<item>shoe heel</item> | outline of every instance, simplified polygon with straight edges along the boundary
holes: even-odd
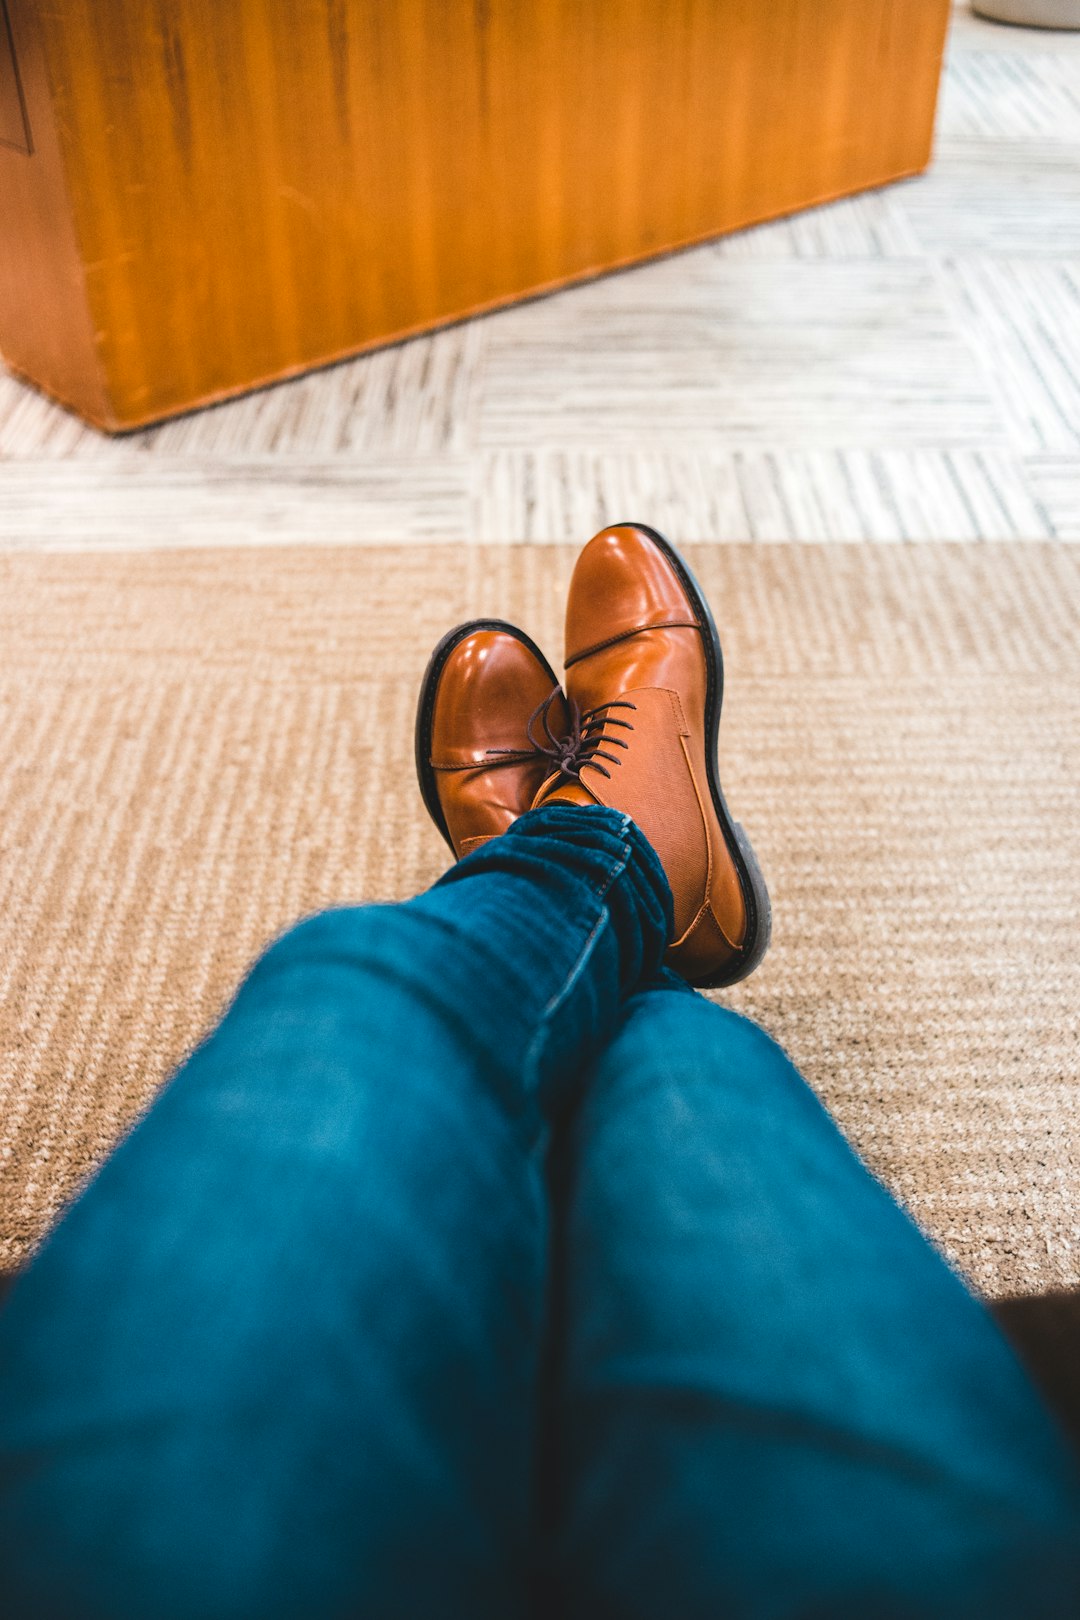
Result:
[[[757,857],[742,823],[734,822],[732,827],[751,890],[753,905],[753,931],[737,973],[728,983],[736,983],[745,978],[756,969],[766,954],[771,940],[772,910],[768,888]]]

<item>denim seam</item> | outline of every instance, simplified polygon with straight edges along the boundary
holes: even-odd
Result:
[[[585,940],[575,962],[563,984],[542,1011],[537,1030],[525,1055],[525,1071],[531,1083],[535,1078],[539,1065],[538,1051],[547,1040],[552,1019],[574,989],[594,951],[603,930],[610,920],[606,905],[602,905],[602,909]],[[621,857],[612,867],[596,896],[602,904],[612,886],[626,869],[631,853],[630,844],[623,844]],[[629,817],[624,816],[622,830],[625,834],[629,824]]]
[[[631,858],[632,852],[631,845],[627,842],[622,845],[622,857],[611,869],[602,885],[597,891],[598,897],[603,900],[616,880],[625,870]],[[619,834],[625,838],[630,826],[630,817],[624,814]]]
[[[578,981],[608,920],[606,908],[593,925],[565,982],[543,1010],[536,1032],[525,1055],[524,1066],[529,1085],[533,1086],[539,1066],[538,1050],[547,1041],[552,1019]]]

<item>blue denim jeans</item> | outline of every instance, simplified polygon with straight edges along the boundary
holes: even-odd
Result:
[[[1077,1487],[1070,1458],[996,1327],[853,1154],[782,1052],[754,1025],[683,988],[661,968],[671,900],[655,855],[631,822],[611,810],[558,806],[528,815],[413,902],[321,914],[290,931],[258,961],[226,1016],[73,1207],[15,1289],[0,1320],[0,1608],[13,1620],[304,1620],[343,1616],[507,1620],[530,1614],[651,1620],[833,1616],[1065,1616],[1078,1612]]]

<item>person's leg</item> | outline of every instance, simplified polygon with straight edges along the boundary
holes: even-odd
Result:
[[[649,990],[628,1002],[620,1031],[591,1074],[555,1177],[565,1202],[556,1238],[562,1273],[554,1385],[556,1443],[548,1483],[557,1613],[586,1620],[774,1620],[778,1617],[1031,1617],[1080,1613],[1080,1522],[1072,1461],[991,1320],[857,1159],[781,1050],[757,1026],[684,990]]]
[[[353,1615],[511,1617],[522,1610],[533,1457],[534,1392],[546,1273],[545,1117],[571,1087],[582,1060],[612,1034],[623,995],[660,961],[670,927],[670,897],[655,856],[623,814],[558,807],[529,816],[452,870],[430,893],[403,906],[334,911],[302,923],[258,962],[216,1033],[196,1052],[61,1224],[11,1296],[0,1319],[0,1561],[6,1617],[129,1616],[202,1620]]]

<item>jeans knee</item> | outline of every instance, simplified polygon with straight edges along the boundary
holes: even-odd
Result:
[[[815,1098],[779,1043],[756,1022],[726,1006],[718,1005],[699,995],[691,996],[679,993],[648,992],[631,1003],[626,1027],[634,1053],[649,1067],[669,1071],[676,1069],[687,1083],[699,1078],[712,1087],[719,1082],[728,1087],[749,1087],[762,1092],[780,1090]]]
[[[757,1066],[762,1065],[790,1071],[798,1077],[789,1057],[777,1040],[759,1024],[748,1016],[728,1007],[713,1004],[713,1011],[724,1024],[723,1040],[728,1049]]]
[[[324,967],[358,964],[368,955],[371,945],[386,925],[387,915],[394,909],[385,905],[335,908],[311,915],[292,925],[268,946],[253,968],[251,977],[260,979],[296,969],[308,970]]]

